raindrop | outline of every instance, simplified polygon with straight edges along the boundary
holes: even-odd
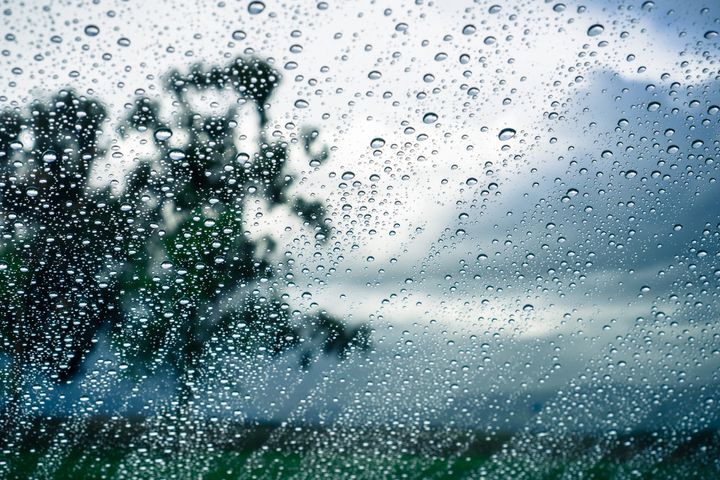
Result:
[[[475,33],[477,29],[476,29],[475,25],[470,24],[463,26],[462,33],[465,35],[471,35]]]
[[[695,148],[701,148],[704,144],[703,140],[697,139],[692,142],[692,147]]]
[[[381,72],[374,70],[370,72],[369,71],[368,78],[372,80],[377,80],[381,78],[382,76]]]
[[[128,38],[124,37],[122,37],[117,40],[117,45],[125,47],[130,46],[131,42]]]
[[[37,189],[33,188],[28,188],[26,191],[26,195],[30,197],[36,197],[39,193]]]
[[[99,33],[99,29],[97,26],[93,25],[88,25],[84,28],[84,32],[87,36],[92,37],[96,37]]]
[[[57,154],[53,151],[48,151],[43,154],[42,159],[44,162],[48,163],[52,163],[56,161],[57,159]]]
[[[438,115],[432,112],[427,112],[423,117],[423,122],[426,124],[431,124],[435,123],[438,119]]]
[[[704,35],[704,38],[709,39],[713,39],[717,37],[718,37],[718,32],[713,30],[709,30],[711,31],[707,31]]]
[[[308,107],[310,105],[309,104],[306,100],[302,99],[297,99],[294,104],[296,108],[303,109]]]
[[[656,111],[660,108],[661,104],[658,102],[650,102],[647,107],[647,110],[651,112],[655,112]]]
[[[170,159],[175,160],[181,160],[185,158],[186,157],[185,153],[179,150],[171,150],[168,155]]]
[[[385,140],[382,138],[377,137],[373,139],[370,144],[371,147],[377,149],[383,147],[385,144]]]
[[[246,32],[242,30],[237,30],[233,32],[232,33],[232,38],[237,41],[239,41],[244,40],[247,36]]]
[[[492,45],[496,43],[496,38],[493,36],[487,36],[483,41],[484,44],[487,45]]]
[[[355,176],[354,172],[350,171],[346,171],[342,174],[341,178],[346,181],[347,181],[351,180],[355,178]]]
[[[395,30],[399,32],[406,32],[408,29],[408,24],[401,22],[402,23],[398,23],[395,27]]]
[[[469,186],[472,186],[477,184],[478,182],[477,178],[471,177],[467,179],[465,183]]]
[[[637,174],[638,173],[634,170],[629,170],[625,173],[625,177],[629,179],[632,178],[634,178]]]
[[[173,267],[173,264],[169,261],[165,261],[161,263],[161,268],[165,270],[167,270]]]
[[[163,141],[167,140],[172,136],[172,132],[170,129],[164,128],[160,128],[155,131],[154,136],[158,141]]]
[[[589,27],[587,31],[587,35],[592,37],[597,36],[603,33],[604,31],[604,26],[600,24],[595,24],[590,27]]]
[[[498,137],[501,141],[506,141],[511,139],[516,135],[516,131],[512,128],[504,128],[499,132]]]
[[[248,6],[248,12],[253,15],[256,15],[261,13],[265,10],[265,6],[266,7],[264,3],[260,1],[252,1]]]

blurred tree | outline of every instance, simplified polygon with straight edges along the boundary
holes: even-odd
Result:
[[[251,238],[245,215],[248,204],[262,198],[271,209],[282,205],[313,229],[318,245],[326,240],[330,232],[322,203],[288,194],[294,179],[286,172],[289,145],[282,139],[268,140],[267,103],[280,78],[268,64],[256,59],[238,58],[225,67],[193,66],[186,75],[174,70],[167,77],[166,89],[172,96],[173,113],[170,121],[162,121],[160,104],[145,97],[137,98],[121,131],[125,134],[148,132],[144,141],[152,143],[153,153],[138,160],[125,189],[125,200],[135,212],[135,228],[143,239],[132,260],[135,264],[129,277],[124,277],[123,290],[134,293],[128,301],[130,316],[118,332],[119,339],[133,337],[126,350],[135,365],[171,365],[181,377],[182,398],[189,399],[202,363],[200,359],[210,342],[231,344],[273,355],[294,347],[302,347],[302,362],[306,366],[317,349],[343,357],[352,346],[368,347],[368,327],[349,328],[343,322],[321,311],[311,317],[290,314],[290,307],[276,287],[271,256],[276,243],[267,237],[263,243]],[[258,144],[253,154],[239,150],[238,107],[250,102],[258,110]],[[220,113],[202,114],[194,109],[190,96],[210,92],[230,94],[229,108]],[[314,155],[310,152],[318,132],[303,133],[304,150],[316,166],[328,157],[327,148]]]
[[[110,287],[114,273],[111,260],[117,256],[115,239],[122,234],[123,227],[113,216],[113,202],[108,187],[92,188],[90,182],[93,162],[104,154],[97,144],[107,112],[100,103],[69,91],[60,91],[47,104],[35,102],[24,117],[20,111],[0,113],[0,305],[0,351],[9,356],[11,363],[4,373],[5,401],[3,417],[17,415],[23,377],[44,373],[59,381],[67,380],[78,372],[86,353],[91,349],[100,329],[109,322],[120,319],[117,294]]]
[[[151,373],[170,366],[180,380],[181,401],[190,400],[202,366],[201,357],[211,343],[275,355],[292,348],[301,348],[301,363],[306,367],[318,351],[344,356],[351,348],[369,346],[368,327],[351,327],[321,310],[310,316],[291,312],[287,296],[278,291],[272,259],[274,240],[253,241],[244,215],[249,202],[264,199],[271,208],[283,206],[313,230],[318,246],[331,234],[322,203],[289,194],[293,179],[286,171],[288,143],[266,133],[268,101],[280,78],[263,60],[238,58],[225,67],[194,66],[187,75],[170,71],[166,87],[173,109],[168,121],[162,120],[160,103],[142,96],[129,106],[131,112],[119,128],[122,135],[152,147],[152,153],[135,161],[123,185],[112,186],[102,181],[92,182],[93,172],[106,160],[98,142],[107,114],[100,102],[62,90],[47,103],[35,102],[27,115],[19,109],[0,113],[0,303],[0,351],[12,360],[4,379],[4,419],[18,414],[23,377],[42,373],[63,382],[79,372],[83,362],[103,329],[110,333],[130,366]],[[237,111],[243,103],[253,103],[258,113],[258,144],[254,153],[239,151]],[[205,115],[193,110],[188,94],[209,91],[232,92],[232,105],[221,115]],[[302,134],[303,146],[315,166],[329,156],[326,149],[311,155],[317,131]]]

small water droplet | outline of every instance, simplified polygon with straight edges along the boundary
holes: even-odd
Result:
[[[474,34],[477,30],[474,24],[468,24],[463,27],[462,32],[465,35],[470,35]]]
[[[351,180],[355,178],[355,176],[354,172],[350,171],[347,171],[342,174],[341,178],[346,181]]]
[[[369,79],[374,80],[380,79],[382,77],[382,73],[378,71],[374,70],[370,72],[369,71],[368,77]]]
[[[375,149],[383,147],[385,144],[385,140],[382,138],[375,138],[371,141],[370,146]]]
[[[650,102],[647,107],[647,110],[651,112],[655,112],[656,111],[660,108],[661,104],[658,102]]]
[[[26,195],[30,197],[36,197],[39,193],[37,189],[33,188],[28,188],[26,191]]]
[[[244,40],[247,36],[246,32],[242,30],[237,30],[233,32],[232,33],[232,38],[237,41],[239,41]]]
[[[297,99],[294,104],[296,108],[303,109],[308,107],[309,105],[309,103],[305,100],[301,99]]]
[[[704,34],[704,38],[709,39],[713,39],[717,37],[719,35],[717,31],[711,30],[709,31],[708,31]]]

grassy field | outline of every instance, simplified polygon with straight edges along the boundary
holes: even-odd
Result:
[[[513,453],[503,449],[511,438],[510,434],[497,434],[490,439],[472,432],[433,430],[420,435],[380,429],[361,431],[356,429],[329,442],[334,437],[329,431],[310,427],[298,430],[271,425],[225,425],[220,432],[209,428],[191,432],[182,440],[171,444],[141,428],[142,421],[123,421],[111,423],[96,420],[70,429],[60,421],[37,423],[28,427],[22,442],[15,444],[4,442],[0,455],[0,478],[17,479],[156,479],[224,479],[247,478],[280,479],[354,478],[403,479],[521,478],[545,480],[556,479],[720,479],[720,447],[717,432],[698,432],[662,455],[656,454],[654,447],[668,442],[648,432],[621,439],[600,455],[590,455],[598,444],[597,438],[570,439],[560,448],[549,449],[531,444]]]

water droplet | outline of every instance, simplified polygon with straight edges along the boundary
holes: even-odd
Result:
[[[501,141],[506,141],[511,139],[516,135],[516,131],[512,128],[504,128],[499,132],[498,137]]]
[[[160,128],[156,130],[154,134],[155,138],[159,141],[164,141],[168,139],[172,136],[172,132],[170,129],[164,128]]]
[[[375,138],[371,141],[370,146],[375,149],[383,147],[385,144],[385,140],[382,138]]]
[[[402,23],[398,23],[395,27],[395,30],[399,32],[406,32],[408,29],[408,24],[401,22]]]
[[[714,115],[718,114],[719,111],[720,113],[720,106],[714,105],[712,106],[710,106],[707,111],[709,115]]]
[[[704,35],[704,38],[709,39],[713,39],[717,37],[718,37],[718,32],[713,30],[709,30],[711,31],[707,31]]]
[[[632,178],[634,178],[637,174],[638,173],[634,170],[629,170],[625,173],[625,177],[629,179]]]
[[[185,158],[186,157],[185,153],[179,150],[171,150],[169,153],[169,158],[173,160],[181,160]]]
[[[589,27],[587,31],[587,35],[592,37],[597,36],[603,33],[604,31],[604,26],[600,24],[595,24],[590,27]]]
[[[237,41],[239,41],[244,40],[247,36],[246,32],[242,30],[237,30],[233,32],[232,33],[232,38]]]
[[[489,7],[488,12],[491,14],[499,13],[502,9],[503,8],[499,5],[496,4]]]
[[[122,37],[117,40],[117,45],[125,47],[130,46],[131,42],[130,39],[129,39],[125,37]]]
[[[471,177],[467,179],[465,183],[469,186],[472,186],[477,184],[478,182],[477,178]]]
[[[566,9],[566,5],[562,3],[558,3],[553,6],[553,11],[557,12],[558,13],[562,12]]]
[[[647,107],[647,110],[651,112],[655,112],[656,111],[660,108],[661,104],[658,102],[650,102]]]
[[[303,109],[308,107],[310,105],[309,104],[306,100],[300,99],[299,99],[295,101],[294,105],[296,108]]]
[[[172,263],[168,261],[165,261],[161,263],[161,268],[165,270],[167,270],[173,267],[173,265]]]
[[[431,124],[435,123],[438,119],[438,115],[432,112],[427,112],[423,117],[423,122],[427,124]]]
[[[463,26],[462,33],[465,35],[470,35],[474,34],[477,30],[475,26],[475,25],[470,24]]]
[[[256,15],[261,13],[265,10],[265,6],[266,7],[264,3],[260,1],[252,1],[248,6],[248,12],[253,15]]]
[[[699,139],[692,141],[692,147],[695,148],[700,148],[704,145],[704,141]]]
[[[370,72],[369,71],[368,77],[369,79],[374,80],[380,79],[382,77],[382,73],[378,71],[374,70]]]
[[[355,178],[355,176],[354,172],[350,171],[347,171],[342,174],[341,178],[346,181],[351,180]]]
[[[673,229],[674,231],[678,231],[682,230],[682,226],[681,224],[678,224],[674,225]]]
[[[33,188],[28,188],[26,191],[26,195],[30,197],[36,197],[39,193],[37,189]]]
[[[493,36],[487,36],[483,41],[484,44],[487,45],[492,45],[496,43],[496,38]]]
[[[44,162],[48,163],[52,163],[56,161],[57,159],[57,154],[53,151],[48,151],[43,154],[42,159]]]
[[[98,35],[100,30],[97,26],[93,25],[88,25],[84,28],[84,32],[87,36],[92,37],[94,37]]]

